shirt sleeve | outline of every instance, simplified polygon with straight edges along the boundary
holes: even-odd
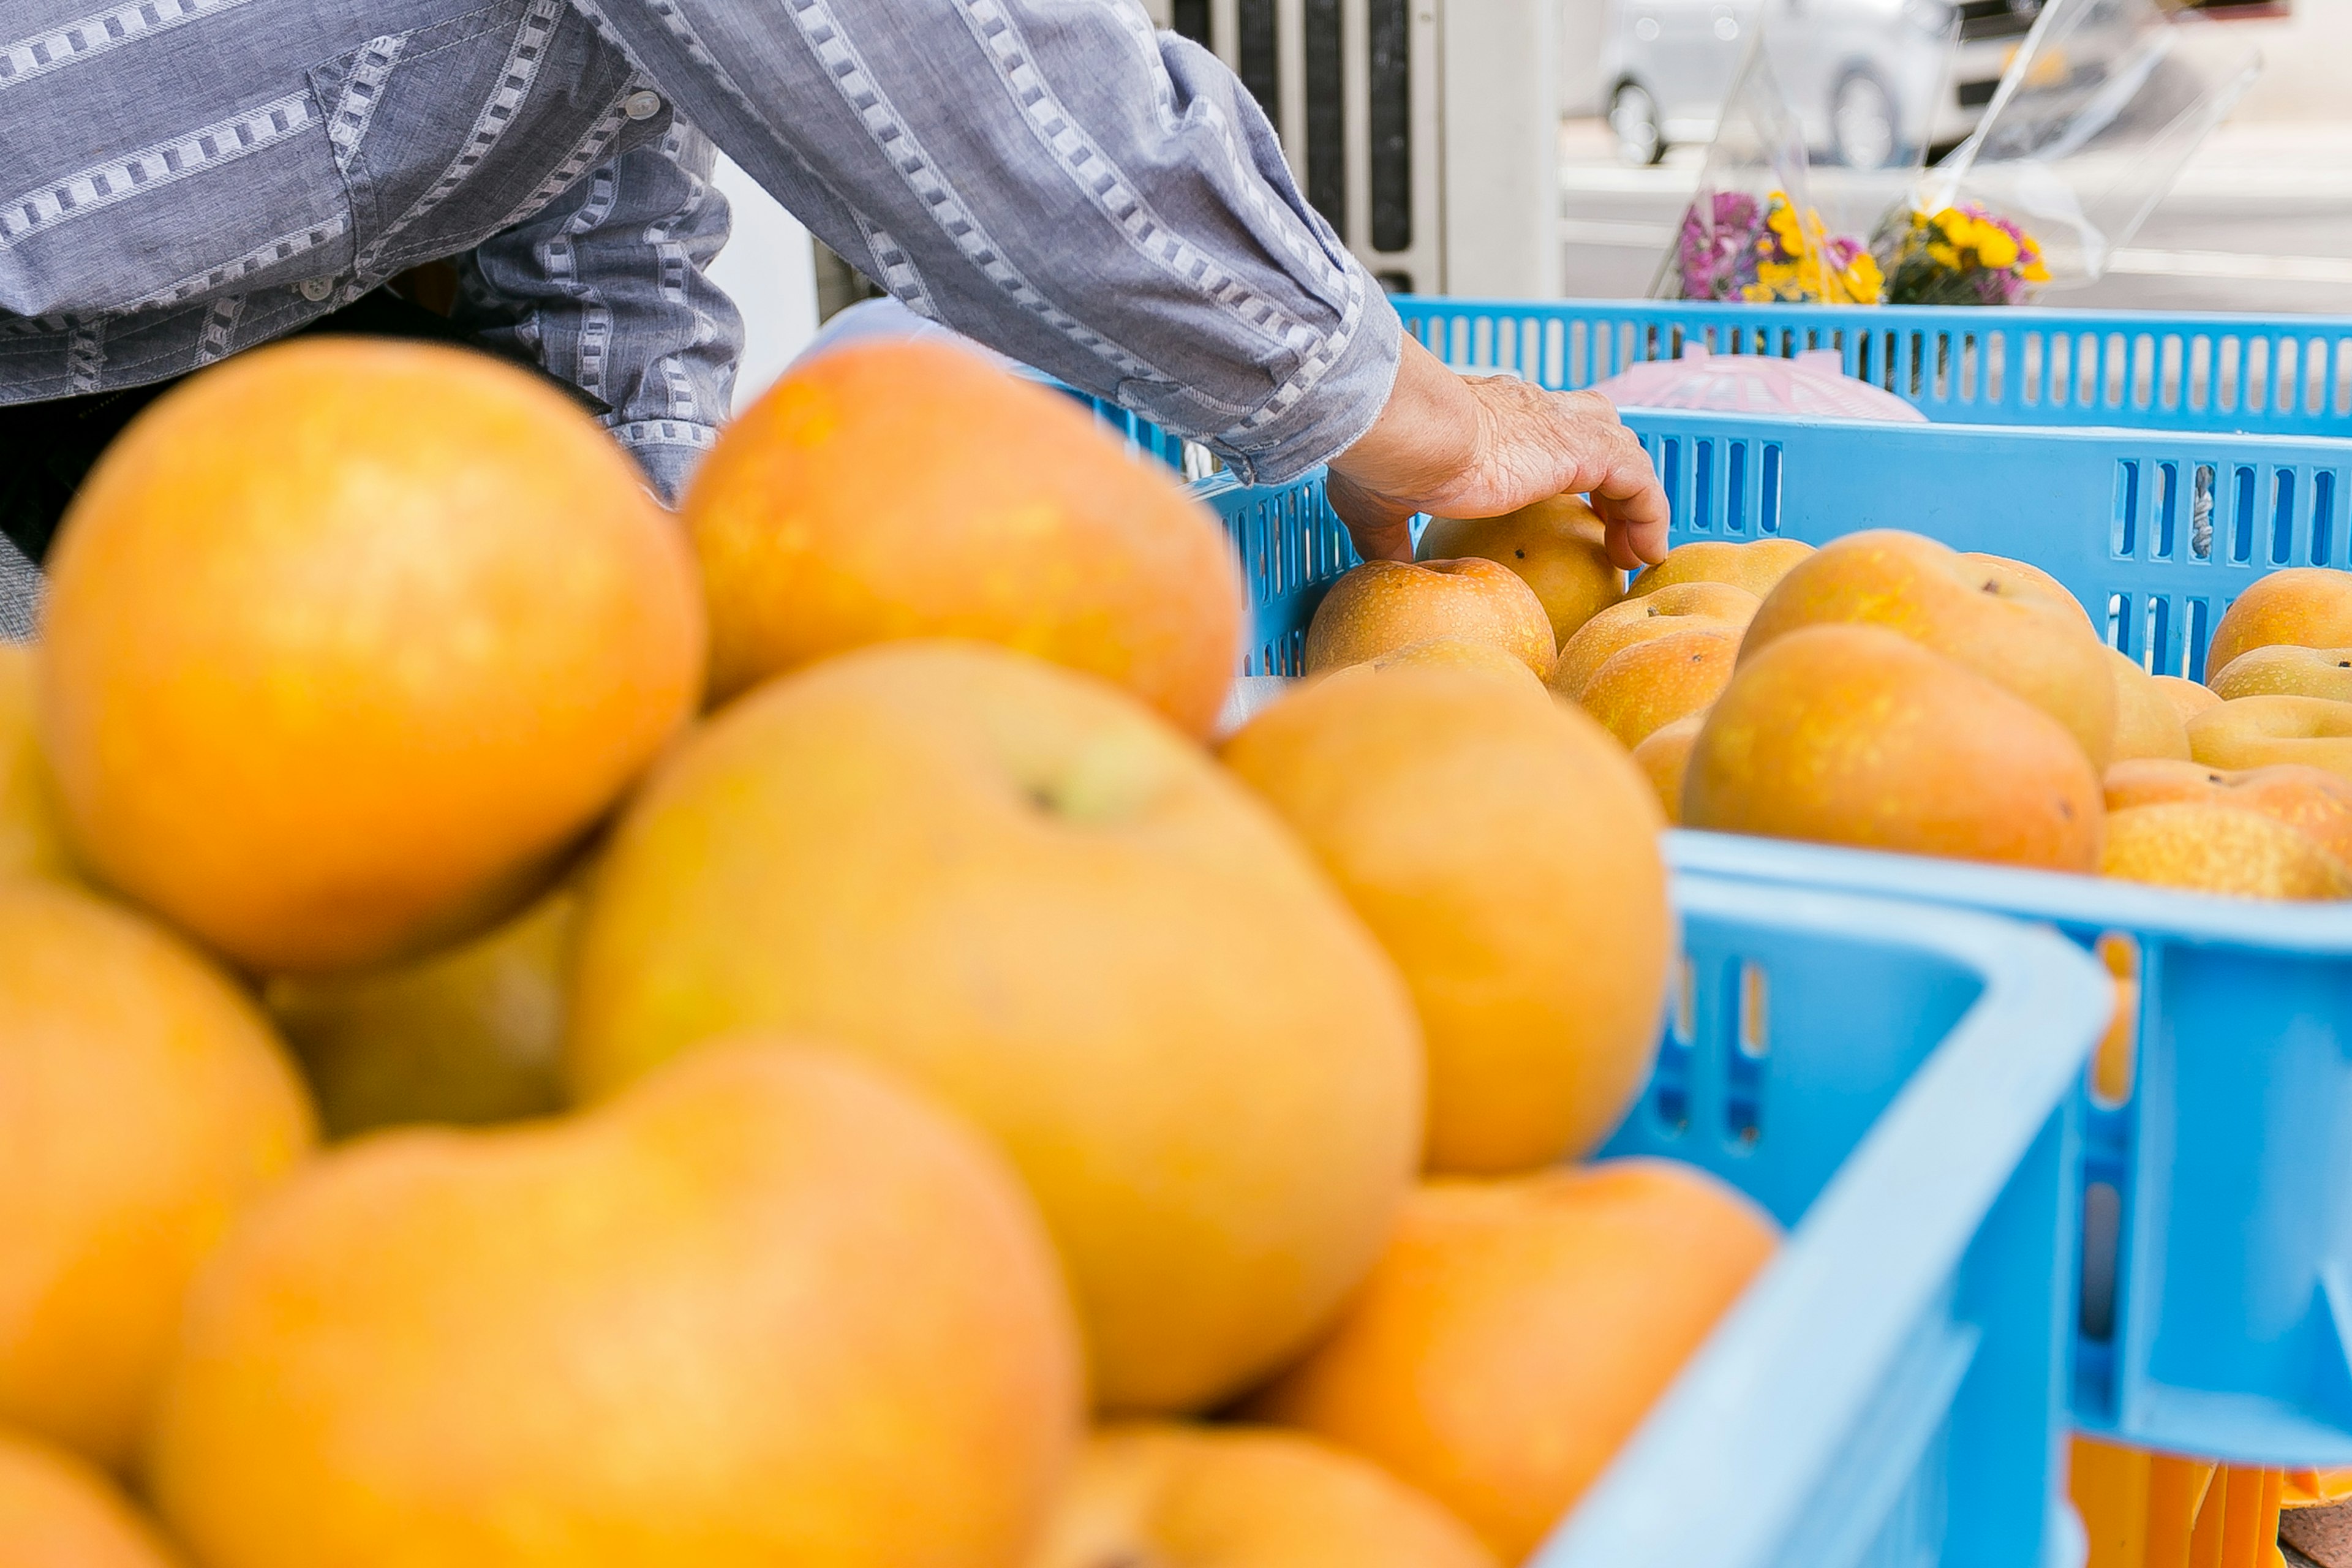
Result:
[[[727,238],[730,218],[726,198],[709,182],[716,154],[709,139],[674,117],[667,132],[594,168],[550,206],[478,247],[461,260],[457,318],[491,347],[533,363],[583,392],[667,501],[674,504],[728,412],[744,331],[740,314],[704,272]]]
[[[572,0],[738,162],[818,235],[914,310],[1206,444],[1253,482],[1286,480],[1352,445],[1386,404],[1401,347],[1401,323],[1380,289],[1301,196],[1266,119],[1235,78],[1204,49],[1152,27],[1130,0]]]

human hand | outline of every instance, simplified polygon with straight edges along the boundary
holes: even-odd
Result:
[[[1410,560],[1409,520],[1417,512],[1464,518],[1496,516],[1561,493],[1586,493],[1604,523],[1609,554],[1617,566],[1630,570],[1664,559],[1670,518],[1668,504],[1646,452],[1601,394],[1549,392],[1512,377],[1466,377],[1451,371],[1408,334],[1391,398],[1369,431],[1329,464],[1328,497],[1365,560]]]

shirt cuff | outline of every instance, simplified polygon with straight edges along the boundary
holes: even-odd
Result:
[[[612,426],[612,433],[643,469],[658,497],[673,509],[678,505],[689,481],[719,434],[713,426],[677,418],[630,421]]]
[[[1304,365],[1245,423],[1204,440],[1245,485],[1285,484],[1346,451],[1369,430],[1389,402],[1402,354],[1402,320],[1382,289],[1359,268],[1363,292],[1353,321],[1327,340],[1323,354]]]

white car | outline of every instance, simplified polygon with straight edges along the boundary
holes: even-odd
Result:
[[[1673,144],[1708,142],[1757,26],[1766,27],[1770,63],[1815,156],[1857,168],[1889,167],[1919,150],[1956,144],[1975,128],[2003,72],[2039,14],[2040,0],[1612,0],[1602,48],[1602,79],[1611,84],[1609,115],[1622,157],[1636,164],[1654,163]]]

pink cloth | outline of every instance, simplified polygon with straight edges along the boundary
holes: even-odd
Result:
[[[1683,409],[1746,414],[1773,414],[1903,422],[1926,422],[1926,416],[1903,398],[1843,373],[1841,355],[1831,350],[1807,350],[1791,360],[1770,355],[1714,354],[1703,347],[1686,344],[1680,358],[1639,363],[1593,386],[1621,406]]]

